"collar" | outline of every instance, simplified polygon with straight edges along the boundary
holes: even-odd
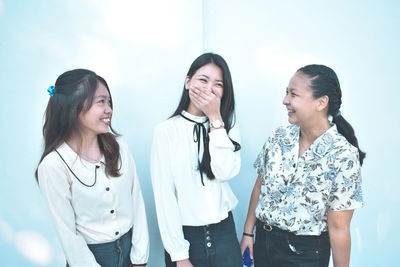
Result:
[[[208,118],[207,116],[197,116],[193,115],[186,111],[182,111],[181,113],[186,117],[194,121],[199,123],[203,123],[207,122]]]
[[[335,124],[334,123],[331,127],[315,140],[311,145],[306,154],[306,156],[311,156],[314,158],[318,159],[322,158],[330,152],[334,147],[335,140],[337,136],[337,128]],[[297,137],[297,142],[299,139],[299,134]]]
[[[102,157],[99,162],[94,163],[88,161],[83,158],[79,157],[79,156],[65,141],[62,145],[57,148],[58,153],[59,152],[66,162],[72,169],[74,165],[75,165],[79,163],[83,165],[85,167],[90,167],[94,165],[99,166],[100,166],[100,162],[101,163],[105,164],[105,160],[104,155]]]

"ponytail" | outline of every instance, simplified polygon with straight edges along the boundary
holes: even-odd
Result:
[[[312,64],[301,68],[297,71],[302,73],[310,77],[310,84],[309,86],[313,93],[313,98],[318,98],[324,96],[328,96],[329,98],[328,115],[333,116],[333,123],[335,123],[337,127],[338,132],[344,136],[347,140],[347,141],[358,149],[360,165],[362,165],[365,157],[366,153],[360,150],[356,136],[352,127],[344,118],[340,113],[340,109],[342,102],[342,93],[339,81],[337,76],[335,72],[330,68],[326,66],[322,65]]]
[[[362,151],[359,147],[357,137],[356,139],[355,133],[353,128],[350,124],[343,116],[339,114],[338,116],[334,116],[332,121],[335,123],[337,128],[338,132],[346,138],[348,142],[358,149],[360,165],[362,165],[364,159],[366,155],[366,153]]]

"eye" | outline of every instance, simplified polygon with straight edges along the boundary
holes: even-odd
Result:
[[[203,83],[207,83],[207,80],[204,78],[200,78],[199,80]]]
[[[220,88],[224,87],[223,86],[223,84],[221,83],[217,83],[216,86]]]
[[[97,101],[97,103],[104,104],[105,102],[105,100],[103,99],[101,99]]]

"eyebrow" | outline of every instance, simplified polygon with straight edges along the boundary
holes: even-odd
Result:
[[[288,88],[289,87],[285,88],[288,90],[286,91],[294,92],[292,91],[296,91],[296,88]]]
[[[106,98],[104,99],[108,98],[112,98],[110,96],[104,95],[98,95],[93,98]]]
[[[197,76],[201,77],[200,76],[206,77],[205,78],[209,79],[209,76],[208,76],[204,74],[200,74]],[[223,80],[217,80],[215,81],[223,83]]]

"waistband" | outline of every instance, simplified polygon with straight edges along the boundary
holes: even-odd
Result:
[[[329,236],[329,235],[328,231],[324,232],[323,232],[319,235],[299,235],[295,233],[297,232],[293,232],[285,230],[284,230],[276,226],[263,222],[258,219],[257,220],[257,227],[259,227],[265,231],[266,232],[277,232],[286,233],[292,235],[300,236],[315,237],[320,237]]]
[[[88,244],[88,247],[91,248],[96,248],[112,246],[118,243],[120,243],[129,240],[129,243],[132,236],[132,227],[130,230],[119,238],[113,241],[103,243],[93,244]]]
[[[226,218],[221,221],[217,223],[204,225],[200,226],[183,226],[183,229],[193,230],[196,229],[210,228],[218,227],[228,223],[233,220],[233,216],[231,211],[229,211],[228,214],[227,218]]]

